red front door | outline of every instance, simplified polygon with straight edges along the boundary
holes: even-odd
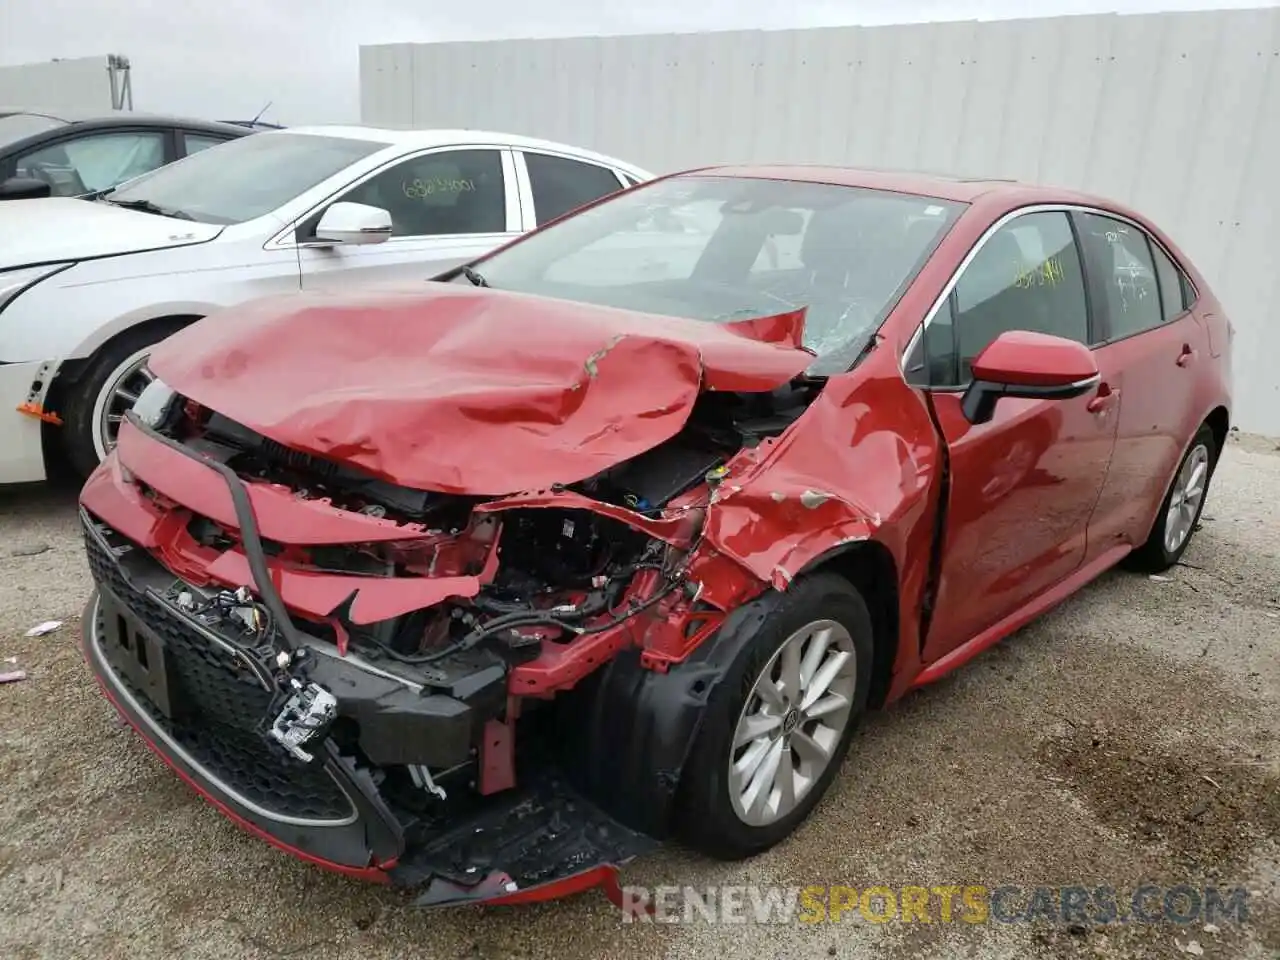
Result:
[[[1017,609],[1079,567],[1087,554],[1089,519],[1106,478],[1113,446],[1116,418],[1089,409],[1100,394],[1092,392],[1083,397],[1064,401],[1001,399],[993,421],[973,427],[963,417],[957,395],[937,396],[938,416],[949,445],[952,486],[949,500],[939,589],[925,650],[925,661],[936,660]]]
[[[999,334],[1012,329],[1030,330],[1092,342],[1091,323],[1080,258],[1066,212],[1028,212],[989,236],[957,282],[945,308],[934,317],[929,351],[949,339],[943,331],[949,323],[954,351],[954,388],[933,388],[933,400],[948,449],[951,483],[945,524],[939,586],[924,652],[925,662],[935,661],[1018,609],[1079,568],[1087,554],[1089,522],[1107,475],[1117,426],[1115,385],[1104,378],[1095,390],[1073,400],[1001,399],[990,422],[972,426],[961,413],[961,397],[973,358]],[[931,355],[934,370],[947,366]]]

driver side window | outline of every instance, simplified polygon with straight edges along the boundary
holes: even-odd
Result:
[[[493,149],[447,150],[415,157],[392,166],[354,188],[340,199],[388,210],[391,216],[394,237],[506,233],[506,191],[500,152]]]
[[[990,236],[966,268],[909,356],[906,369],[912,382],[944,389],[965,387],[972,378],[972,361],[998,336],[1006,331],[1021,330],[1050,334],[1088,344],[1090,340],[1088,308],[1081,260],[1070,223],[1064,211],[1029,213],[1009,222]]]

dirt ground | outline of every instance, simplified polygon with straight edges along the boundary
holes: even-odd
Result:
[[[0,956],[11,958],[377,958],[822,957],[1020,958],[1141,957],[1280,958],[1280,451],[1274,441],[1234,438],[1215,481],[1201,530],[1182,564],[1163,580],[1114,572],[958,673],[866,722],[831,795],[792,840],[757,860],[726,867],[671,849],[630,866],[623,881],[632,884],[931,885],[1109,885],[1126,892],[1142,883],[1245,886],[1249,892],[1247,921],[1179,924],[920,923],[628,924],[596,893],[537,907],[420,912],[394,893],[324,874],[247,837],[187,789],[121,724],[88,675],[75,645],[90,582],[77,534],[73,496],[47,491],[0,491],[0,672],[24,668],[27,680],[0,686]],[[27,628],[51,618],[66,622],[44,638],[24,638]]]

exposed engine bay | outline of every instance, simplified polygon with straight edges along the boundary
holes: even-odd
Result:
[[[445,494],[402,487],[343,465],[293,451],[223,416],[178,397],[152,434],[204,461],[228,468],[246,485],[268,484],[289,489],[293,496],[403,527],[405,539],[301,546],[262,540],[262,553],[275,564],[302,573],[358,578],[347,600],[315,616],[291,616],[287,625],[245,587],[172,581],[158,591],[172,607],[239,645],[273,676],[277,691],[264,732],[298,761],[309,763],[327,738],[361,758],[386,790],[408,808],[428,810],[464,784],[485,795],[514,782],[513,730],[518,718],[572,686],[619,650],[664,630],[675,659],[717,623],[721,612],[700,601],[701,587],[687,576],[700,521],[718,477],[732,457],[785,430],[819,393],[822,381],[801,378],[769,393],[702,393],[683,429],[671,440],[576,484],[530,494],[494,498]],[[475,577],[479,589],[372,622],[353,615],[362,582]],[[208,554],[250,550],[235,528],[193,513],[184,527],[192,549]],[[652,536],[644,524],[671,524],[679,519],[681,536]],[[300,650],[281,642],[287,631],[305,638]],[[161,493],[142,491],[163,503]]]
[[[659,510],[674,498],[703,482],[707,473],[744,449],[781,432],[802,414],[820,390],[823,380],[802,377],[768,393],[705,393],[700,396],[684,429],[669,441],[575,486],[596,499],[625,506],[642,513]],[[344,465],[301,454],[256,433],[215,412],[194,410],[189,405],[184,417],[168,424],[170,432],[203,454],[222,458],[246,478],[289,484],[303,497],[330,499],[336,507],[407,523],[423,523],[439,529],[457,528],[476,500],[393,485]]]
[[[113,451],[80,492],[87,553],[96,587],[83,621],[86,659],[107,696],[160,756],[228,815],[273,844],[330,868],[419,890],[419,903],[504,899],[555,883],[585,883],[671,834],[711,693],[779,603],[794,559],[787,532],[797,522],[816,532],[839,522],[842,503],[811,488],[803,471],[771,479],[829,384],[809,374],[814,355],[803,347],[804,310],[714,323],[606,309],[590,304],[446,286],[386,295],[374,308],[356,296],[260,300],[217,322],[197,323],[149,355],[152,380],[121,422]],[[492,344],[536,323],[553,333],[494,352]]]

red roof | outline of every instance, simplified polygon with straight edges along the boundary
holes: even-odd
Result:
[[[1021,202],[1062,202],[1085,199],[1091,202],[1100,202],[1095,198],[1086,198],[1074,192],[1012,180],[991,178],[972,178],[917,172],[816,165],[745,165],[711,167],[689,170],[679,175],[697,174],[747,178],[758,178],[821,183],[852,187],[884,190],[969,203],[994,193],[1016,195]]]

